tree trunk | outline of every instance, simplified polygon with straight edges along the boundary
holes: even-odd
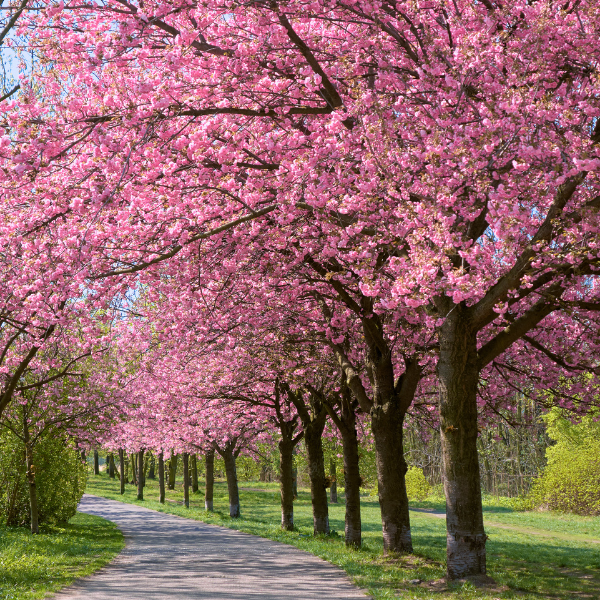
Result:
[[[108,458],[109,460],[109,477],[113,479],[115,479],[115,469],[114,454],[112,453],[111,452]]]
[[[35,469],[33,457],[33,446],[30,437],[29,428],[26,415],[24,410],[23,415],[23,429],[25,449],[26,469],[26,474],[28,483],[30,506],[31,530],[32,534],[39,534],[39,526],[38,519],[39,515],[35,474]]]
[[[136,454],[132,453],[130,456],[131,471],[132,471],[131,479],[130,483],[137,486],[137,467]]]
[[[403,423],[405,414],[396,401],[389,401],[382,405],[373,407],[371,412],[372,420],[372,430],[375,443],[379,502],[381,511],[384,548],[384,553],[392,552],[407,553],[412,552],[412,542],[405,476],[408,469],[403,450]]]
[[[150,458],[150,463],[149,467],[148,478],[153,480],[156,478],[155,469],[155,463],[156,463],[154,454],[152,454]]]
[[[184,504],[186,508],[189,508],[189,490],[190,484],[189,461],[189,454],[186,452],[183,453],[184,489]]]
[[[294,466],[293,469],[292,473],[293,481],[292,485],[293,487],[293,498],[296,499],[298,498],[298,471],[296,466]]]
[[[330,458],[330,477],[329,475],[330,482],[330,503],[338,503],[337,488],[337,483],[336,462],[334,458]]]
[[[215,451],[210,449],[205,456],[205,466],[206,470],[205,481],[205,509],[208,511],[213,511],[214,474],[214,459]]]
[[[168,485],[168,489],[173,490],[175,489],[176,476],[177,468],[178,456],[174,454],[170,457],[169,464]]]
[[[120,493],[122,496],[125,492],[125,479],[126,481],[125,472],[125,458],[123,449],[119,449],[119,453],[120,473],[119,472],[120,478]]]
[[[344,468],[345,492],[346,505],[345,516],[345,542],[347,546],[360,547],[362,542],[361,535],[361,522],[360,489],[361,480],[359,468],[359,459],[358,440],[356,428],[356,416],[353,408],[348,403],[343,403],[340,412],[340,420],[343,426],[340,431],[342,437]]]
[[[304,438],[307,451],[313,513],[314,533],[315,535],[320,533],[329,534],[328,506],[327,497],[326,480],[324,466],[324,458],[322,446],[322,434],[325,421],[325,417],[314,420],[309,424],[304,426],[305,432]]]
[[[280,475],[281,497],[281,525],[282,529],[290,531],[294,530],[293,507],[294,494],[293,483],[293,454],[294,446],[291,440],[287,439],[282,439],[279,443],[281,477]]]
[[[97,450],[94,450],[93,454],[94,462],[94,473],[95,475],[99,475],[99,455]]]
[[[238,484],[235,457],[232,449],[228,444],[224,449],[222,455],[224,460],[226,473],[229,501],[229,510],[231,518],[240,518],[240,506]]]
[[[477,357],[476,332],[472,331],[461,310],[461,305],[456,305],[447,318],[441,329],[438,369],[440,413],[440,425],[444,471],[444,485],[446,500],[447,546],[447,573],[449,580],[486,573],[486,555],[485,546],[486,538],[483,522],[479,464],[477,448],[478,425],[477,408],[477,391],[479,376]]]
[[[191,479],[192,493],[197,493],[199,488],[198,481],[197,457],[195,454],[191,456]]]
[[[165,472],[164,455],[162,451],[161,451],[158,458],[159,483],[159,502],[163,504],[165,503]]]
[[[144,450],[140,449],[138,453],[138,483],[137,500],[143,500],[144,475]]]

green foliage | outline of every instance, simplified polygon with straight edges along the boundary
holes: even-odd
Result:
[[[72,443],[62,435],[41,437],[34,449],[35,477],[39,510],[39,524],[66,523],[75,514],[77,505],[84,491],[86,483],[86,469]],[[26,525],[30,523],[29,492],[26,479],[25,452],[23,443],[7,429],[0,431],[0,524],[13,525]]]
[[[427,498],[431,491],[431,487],[424,475],[422,469],[415,467],[410,467],[406,474],[406,486],[408,498],[410,500],[416,500],[421,501]]]
[[[579,423],[574,423],[565,418],[559,409],[553,409],[546,417],[548,436],[557,443],[547,449],[546,454],[548,463],[541,477],[536,480],[528,497],[528,502],[532,508],[542,508],[585,515],[600,515],[600,424],[593,415],[586,417]]]
[[[48,594],[68,585],[78,578],[88,575],[103,566],[122,550],[124,543],[123,536],[114,524],[96,516],[79,513],[65,526],[47,526],[40,535],[32,536],[27,530],[20,528],[11,528],[0,525],[0,600],[30,600],[47,597]]]

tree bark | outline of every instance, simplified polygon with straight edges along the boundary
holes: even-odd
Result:
[[[325,412],[320,418],[314,419],[309,423],[304,425],[305,436],[304,437],[307,451],[313,513],[314,535],[321,533],[329,534],[328,506],[327,497],[326,480],[324,466],[324,458],[322,446],[322,434],[325,422]]]
[[[138,453],[138,481],[137,500],[143,500],[144,475],[144,450],[140,449]]]
[[[195,454],[191,456],[191,479],[192,493],[197,493],[199,488],[198,481],[197,457]]]
[[[109,460],[109,477],[113,479],[115,479],[115,469],[114,454],[112,453],[111,452],[108,458]]]
[[[347,546],[360,547],[362,542],[361,535],[361,522],[360,489],[361,480],[359,466],[358,438],[356,428],[356,415],[349,398],[347,397],[343,399],[340,411],[340,431],[342,439],[344,467],[345,495],[346,502],[345,519],[345,542]]]
[[[382,529],[385,553],[391,552],[412,553],[412,542],[405,476],[408,469],[403,450],[403,424],[405,413],[395,402],[389,402],[382,406],[375,406],[371,411],[373,436],[375,441],[377,474],[378,480],[378,494],[382,520]]]
[[[120,493],[122,496],[125,492],[125,483],[126,479],[125,468],[125,461],[124,450],[120,448],[118,452],[119,452],[120,473],[119,472],[120,478]]]
[[[23,415],[23,438],[25,446],[26,474],[28,483],[30,506],[30,517],[31,521],[30,526],[32,534],[39,534],[39,516],[37,492],[35,477],[35,468],[33,456],[33,444],[30,438],[30,435],[27,417],[24,410]]]
[[[168,486],[168,489],[173,490],[175,489],[176,475],[177,469],[178,455],[173,454],[170,459],[169,462]]]
[[[461,306],[457,304],[447,317],[440,333],[440,353],[438,367],[440,413],[440,425],[444,471],[444,487],[446,500],[447,546],[447,573],[449,580],[486,573],[486,554],[485,545],[487,537],[484,531],[477,440],[478,435],[477,394],[479,375],[476,332],[472,330]]]
[[[94,473],[95,475],[99,475],[99,455],[97,450],[94,450],[93,454],[94,462]]]
[[[186,508],[189,508],[189,492],[190,484],[189,461],[189,454],[186,452],[183,453],[184,489],[184,504]]]
[[[330,473],[329,477],[330,481],[330,503],[338,503],[337,488],[337,483],[336,462],[334,458],[330,458]]]
[[[137,486],[137,467],[136,454],[134,453],[133,452],[130,456],[131,471],[132,471],[131,479],[130,483]]]
[[[294,492],[293,485],[294,481],[293,466],[293,457],[294,445],[291,439],[283,439],[279,442],[281,479],[280,478],[281,490],[281,525],[282,529],[290,531],[294,530],[293,508]]]
[[[229,510],[231,518],[240,518],[240,506],[236,464],[233,448],[230,444],[227,444],[221,453],[223,457],[225,465],[227,483],[229,500]]]
[[[159,502],[163,504],[165,503],[165,472],[164,455],[162,451],[161,451],[158,457],[159,486]]]
[[[214,474],[214,460],[215,450],[209,450],[205,456],[205,465],[206,469],[205,484],[205,510],[209,511],[213,511]]]

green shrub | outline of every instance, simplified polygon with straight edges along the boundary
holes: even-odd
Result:
[[[431,491],[431,487],[424,475],[422,469],[415,467],[410,467],[406,474],[406,484],[408,499],[420,501],[425,500],[429,495]]]
[[[594,421],[592,417],[586,417],[579,423],[573,423],[562,417],[560,410],[553,410],[547,415],[548,434],[557,443],[546,450],[548,463],[541,477],[535,481],[527,499],[530,508],[542,508],[585,515],[600,515],[600,423]]]
[[[63,434],[55,437],[49,436],[40,439],[34,450],[35,477],[39,510],[39,523],[55,524],[65,523],[75,514],[77,505],[83,494],[86,482],[86,468],[72,443]],[[23,443],[7,430],[0,431],[0,524],[13,525],[26,525],[30,523],[29,492],[27,483]]]

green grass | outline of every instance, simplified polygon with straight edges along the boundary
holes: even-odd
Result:
[[[124,546],[123,536],[114,524],[99,517],[78,513],[71,520],[69,524],[62,526],[45,527],[39,535],[34,536],[26,529],[0,526],[0,600],[31,600],[41,598],[70,584],[76,579],[90,574],[109,562]]]
[[[597,600],[600,596],[600,544],[594,544],[580,532],[597,530],[599,519],[594,522],[578,517],[568,517],[561,524],[572,522],[573,527],[564,531],[576,531],[579,535],[570,539],[556,539],[488,526],[488,573],[498,584],[487,588],[475,588],[471,582],[453,584],[449,587],[442,583],[429,584],[441,580],[445,572],[445,520],[428,514],[411,512],[411,520],[415,554],[408,557],[383,557],[379,507],[375,498],[367,497],[362,500],[363,534],[364,546],[359,550],[346,549],[343,541],[344,519],[343,494],[338,505],[330,505],[330,524],[339,535],[313,538],[310,496],[307,490],[301,490],[295,505],[296,532],[283,532],[280,528],[280,501],[277,483],[240,482],[242,519],[229,519],[226,484],[218,481],[215,487],[215,513],[204,512],[204,498],[201,493],[192,495],[190,510],[182,505],[183,494],[179,480],[175,491],[167,491],[167,504],[159,505],[157,482],[149,481],[145,491],[145,501],[137,501],[135,488],[127,484],[125,496],[120,496],[118,482],[102,475],[89,477],[87,492],[166,512],[236,529],[293,545],[323,558],[345,569],[358,585],[368,590],[376,600],[398,598],[405,600],[492,600],[514,598],[529,600],[544,598],[561,599],[586,598]],[[537,523],[549,532],[555,516],[536,514],[522,524],[531,527]],[[496,522],[505,517],[526,517],[526,513],[512,513],[506,507],[503,512],[486,511],[486,519]],[[417,585],[408,582],[420,578],[424,583]],[[519,526],[518,518],[512,525]]]

